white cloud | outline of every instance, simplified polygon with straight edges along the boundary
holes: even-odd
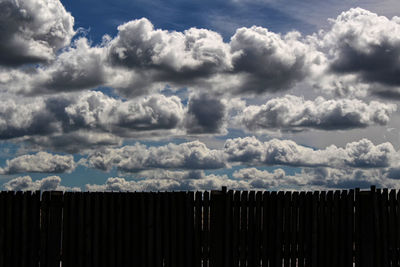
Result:
[[[320,78],[318,87],[327,90],[331,90],[338,94],[344,95],[349,94],[361,95],[366,93],[365,91],[384,97],[399,97],[400,75],[400,66],[399,62],[400,54],[400,20],[397,16],[390,19],[360,8],[354,8],[343,12],[335,19],[331,20],[331,27],[326,31],[322,31],[313,39],[317,44],[318,48],[325,52],[327,60],[325,70]]]
[[[80,188],[74,187],[67,187],[60,185],[62,179],[58,176],[51,176],[40,179],[33,182],[31,176],[24,176],[22,177],[18,177],[11,180],[2,185],[4,189],[10,191],[34,191],[38,190],[45,191],[80,191]]]
[[[120,148],[111,148],[93,152],[88,157],[87,162],[90,167],[108,171],[114,167],[123,172],[135,172],[146,169],[156,168],[195,169],[213,169],[222,168],[226,166],[224,155],[222,151],[208,149],[205,144],[198,141],[186,142],[188,143],[176,144],[170,143],[164,146],[150,147],[137,143],[132,146],[124,146]]]
[[[287,95],[280,98],[273,98],[261,106],[251,105],[245,108],[237,117],[239,125],[243,125],[250,131],[261,131],[266,130],[272,131],[277,130],[297,132],[311,129],[330,130],[344,130],[356,128],[364,128],[371,125],[386,125],[389,120],[389,116],[396,110],[397,106],[393,104],[388,104],[372,101],[368,104],[356,99],[337,99],[326,100],[322,97],[319,97],[314,100],[305,100],[304,98],[291,95]]]
[[[74,159],[72,155],[60,155],[52,154],[45,152],[40,152],[30,155],[23,155],[6,161],[6,165],[4,168],[0,168],[0,174],[11,174],[32,172],[41,173],[62,173],[67,172],[69,173],[75,170],[76,166]]]
[[[280,165],[310,167],[319,167],[323,166],[337,168],[345,167],[360,168],[384,168],[392,165],[398,156],[398,154],[390,143],[383,143],[375,146],[369,139],[361,139],[360,141],[349,143],[342,149],[332,145],[324,149],[314,150],[311,148],[299,145],[290,140],[283,140],[273,139],[266,142],[262,142],[253,137],[246,137],[244,138],[228,139],[225,144],[224,149],[229,161],[250,165]]]
[[[72,37],[75,33],[73,29],[74,19],[65,9],[61,2],[57,0],[4,0],[0,2],[0,23],[2,26],[0,29],[0,65],[7,66],[14,66],[29,63],[48,61],[56,58],[55,53],[61,48],[68,45]]]

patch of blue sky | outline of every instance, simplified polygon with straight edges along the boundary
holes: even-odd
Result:
[[[219,32],[227,42],[238,27],[249,27],[253,25],[263,26],[275,32],[280,32],[284,33],[295,29],[303,32],[310,33],[315,31],[315,27],[301,20],[297,19],[270,6],[268,3],[256,1],[243,3],[226,0],[216,0],[194,1],[172,0],[165,1],[157,0],[150,1],[138,0],[134,1],[116,0],[96,0],[68,1],[61,1],[66,8],[75,18],[75,28],[83,28],[88,30],[88,37],[95,44],[101,43],[102,37],[105,33],[111,36],[117,35],[117,26],[131,20],[146,17],[158,28],[174,31],[183,31],[191,27],[204,28],[213,30]],[[85,6],[89,8],[81,8]]]

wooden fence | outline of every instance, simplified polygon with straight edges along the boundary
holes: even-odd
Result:
[[[373,186],[370,191],[351,190],[320,192],[275,192],[233,191],[141,193],[73,192],[0,192],[0,266],[59,267],[61,262],[63,267],[100,267],[104,266],[173,267],[262,267],[343,267],[400,266],[400,191],[376,190]]]

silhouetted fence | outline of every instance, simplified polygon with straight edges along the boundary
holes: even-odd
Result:
[[[0,266],[48,266],[79,267],[125,266],[152,267],[235,267],[239,266],[286,267],[352,267],[354,262],[356,267],[385,266],[400,266],[400,192],[372,188],[371,191],[352,190],[320,192],[274,192],[234,191],[139,193],[109,193],[43,192],[0,192]]]

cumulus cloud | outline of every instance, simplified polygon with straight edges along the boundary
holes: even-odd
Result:
[[[209,30],[192,28],[183,32],[170,31],[155,29],[153,24],[145,18],[128,22],[118,27],[118,34],[116,38],[111,41],[108,49],[109,57],[112,63],[119,66],[135,69],[147,69],[155,72],[155,79],[162,80],[166,78],[178,81],[182,79],[191,79],[211,74],[217,71],[230,68],[230,59],[229,46],[223,42],[222,37],[217,33]]]
[[[234,72],[243,77],[242,85],[237,88],[238,92],[258,93],[269,92],[275,92],[284,89],[289,89],[297,82],[302,80],[307,75],[310,61],[314,60],[314,53],[309,46],[300,40],[301,35],[297,32],[291,32],[283,36],[269,31],[265,28],[254,26],[250,28],[239,28],[232,37],[230,44],[233,55]]]
[[[45,146],[62,149],[63,146],[75,144],[75,148],[89,148],[97,145],[120,144],[122,137],[161,136],[180,134],[185,114],[184,108],[179,98],[175,96],[166,96],[158,94],[125,101],[108,96],[100,92],[93,91],[76,94],[62,94],[54,96],[27,98],[6,97],[4,101],[0,102],[0,139],[22,138],[30,143]]]
[[[228,139],[225,143],[224,150],[228,158],[228,161],[251,165],[282,165],[308,167],[321,167],[321,166],[338,168],[342,167],[363,168],[382,168],[389,167],[398,156],[392,145],[389,142],[375,145],[368,139],[361,139],[360,141],[349,143],[343,148],[339,148],[334,145],[329,146],[324,149],[315,150],[311,148],[299,145],[290,140],[283,140],[273,139],[264,143],[253,137],[246,137],[244,138]]]
[[[256,168],[243,168],[233,173],[233,178],[244,180],[248,183],[250,188],[256,188],[265,189],[276,188],[280,186],[305,186],[308,181],[301,176],[293,176],[287,175],[283,169],[277,169],[272,172],[260,170]]]
[[[311,128],[323,130],[344,130],[356,128],[364,128],[371,125],[387,125],[390,115],[396,110],[397,106],[393,104],[388,104],[372,101],[368,104],[356,99],[335,99],[327,100],[320,96],[314,100],[305,100],[304,98],[291,95],[287,95],[280,98],[273,98],[264,104],[259,106],[253,105],[247,106],[239,115],[236,119],[250,131],[274,130],[291,131],[303,131]]]
[[[128,22],[118,27],[118,33],[115,38],[105,35],[103,43],[92,47],[86,38],[79,38],[59,54],[52,63],[25,69],[0,71],[1,90],[29,95],[45,94],[95,88],[102,85],[114,88],[123,96],[134,97],[161,90],[167,85],[173,88],[189,87],[205,89],[219,93],[248,94],[258,94],[288,89],[305,78],[309,71],[310,64],[318,58],[318,51],[304,41],[298,32],[292,32],[282,36],[261,27],[239,28],[228,43],[224,42],[220,34],[210,30],[193,28],[180,32],[156,29],[148,19],[143,18]]]
[[[193,96],[189,99],[187,115],[185,119],[185,126],[188,134],[219,133],[226,133],[225,125],[226,126],[227,107],[225,102],[216,96],[206,94],[202,94],[198,96]]]
[[[201,179],[154,179],[132,180],[127,180],[123,178],[116,177],[107,179],[105,184],[86,184],[86,190],[91,191],[154,191],[184,191],[207,190],[220,190],[222,186],[226,186],[230,189],[240,190],[249,189],[249,184],[243,181],[229,179],[226,175],[221,176],[210,174]]]
[[[137,143],[132,146],[124,146],[120,148],[111,148],[93,152],[89,155],[87,160],[88,166],[102,170],[108,171],[114,167],[123,172],[135,172],[146,169],[157,168],[194,169],[213,169],[222,168],[226,166],[224,155],[222,151],[208,149],[205,144],[198,141],[176,144],[171,143],[163,146],[154,147],[150,147]]]
[[[400,20],[397,16],[390,19],[360,8],[353,8],[342,13],[335,19],[331,19],[331,27],[326,31],[321,31],[318,36],[314,36],[319,49],[325,53],[326,59],[326,70],[322,75],[322,84],[319,86],[329,88],[340,94],[360,94],[364,91],[370,91],[375,94],[385,97],[399,96],[400,76],[400,67],[399,63],[400,53]]]
[[[80,191],[80,188],[74,187],[67,187],[60,185],[62,179],[58,176],[51,176],[41,179],[33,181],[30,176],[25,176],[21,177],[18,177],[11,180],[2,185],[4,189],[10,191],[34,191],[38,190],[45,191]]]
[[[6,161],[6,165],[4,168],[0,168],[0,174],[13,174],[30,172],[43,173],[62,173],[67,172],[69,173],[75,170],[76,166],[74,159],[72,155],[58,155],[52,154],[45,152],[40,152],[30,155],[23,155]]]
[[[28,63],[45,62],[55,58],[55,53],[61,48],[67,46],[75,33],[73,29],[74,19],[65,9],[61,2],[57,0],[4,0],[0,2],[0,23],[3,27],[0,27],[0,65],[7,66],[16,66]]]

